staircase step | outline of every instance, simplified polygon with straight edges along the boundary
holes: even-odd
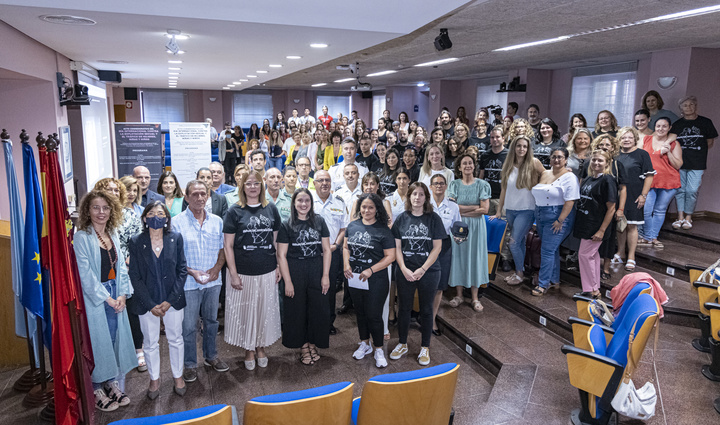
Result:
[[[668,240],[678,242],[684,245],[698,248],[720,254],[720,223],[707,219],[701,219],[693,221],[693,228],[688,230],[677,229],[673,229],[669,221],[661,228],[660,235],[660,240],[664,243]]]
[[[636,252],[636,258],[638,265],[662,274],[669,275],[682,280],[689,280],[687,265],[693,265],[707,267],[716,262],[720,256],[719,253],[688,245],[674,240],[661,238],[665,248],[660,249],[644,246],[638,246]],[[675,274],[668,274],[669,271]]]

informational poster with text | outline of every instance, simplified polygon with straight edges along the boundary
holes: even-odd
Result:
[[[208,167],[211,161],[210,125],[205,122],[198,123],[178,122],[169,122],[170,140],[170,148],[172,171],[177,177],[182,188],[184,188],[188,182],[196,178],[197,170],[203,167]]]

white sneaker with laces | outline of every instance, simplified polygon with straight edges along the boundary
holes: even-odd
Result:
[[[399,343],[393,350],[390,355],[390,359],[394,360],[398,360],[399,359],[404,355],[408,353],[408,351],[407,344],[401,344]]]
[[[429,348],[427,347],[421,347],[421,349],[420,353],[418,357],[418,361],[420,365],[425,366],[429,364],[430,362]]]
[[[376,364],[376,367],[380,368],[384,368],[388,366],[387,360],[385,358],[384,353],[382,348],[376,348],[375,351],[374,356]]]
[[[359,360],[363,358],[368,354],[370,354],[373,350],[371,346],[364,341],[359,342],[359,347],[353,354],[353,358]]]

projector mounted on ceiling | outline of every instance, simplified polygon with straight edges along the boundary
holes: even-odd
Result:
[[[358,82],[358,84],[351,86],[350,89],[352,91],[371,91],[373,87],[372,86],[371,84]]]

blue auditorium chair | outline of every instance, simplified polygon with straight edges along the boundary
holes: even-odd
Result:
[[[592,325],[596,323],[604,332],[608,344],[617,328],[623,320],[629,308],[637,297],[641,294],[650,294],[651,290],[650,284],[643,282],[638,282],[629,292],[612,325],[607,326],[602,323],[599,318],[594,317],[590,311],[590,305],[593,297],[587,297],[577,294],[572,298],[575,300],[578,311],[578,317],[569,317],[568,322],[572,327],[574,345],[579,348],[587,349],[585,337],[587,330]],[[612,305],[608,304],[608,308],[612,309]]]
[[[174,424],[191,425],[239,425],[237,414],[235,407],[231,405],[218,404],[201,408],[159,416],[127,419],[116,421],[108,425],[170,425]]]
[[[405,425],[447,425],[451,416],[452,406],[457,380],[459,366],[453,362],[413,371],[379,375],[369,379],[363,388],[362,397],[356,398],[352,404],[352,425],[375,425],[382,424]]]
[[[607,345],[604,330],[598,325],[592,325],[585,334],[587,350],[570,345],[564,345],[561,350],[566,356],[570,383],[580,391],[581,409],[573,411],[570,419],[574,425],[607,425],[616,413],[610,404],[626,372],[632,376],[634,364],[639,364],[645,347],[658,321],[659,307],[655,299],[648,294],[640,294],[630,306],[625,317],[619,325],[612,340]]]
[[[485,215],[485,221],[487,234],[488,266],[489,280],[492,281],[496,278],[496,272],[500,259],[500,254],[503,247],[507,225],[507,221],[500,219],[490,219],[488,215]]]
[[[347,425],[351,417],[353,389],[353,383],[348,381],[304,390],[264,396],[254,398],[245,403],[243,425],[290,425],[301,424],[324,425]]]

